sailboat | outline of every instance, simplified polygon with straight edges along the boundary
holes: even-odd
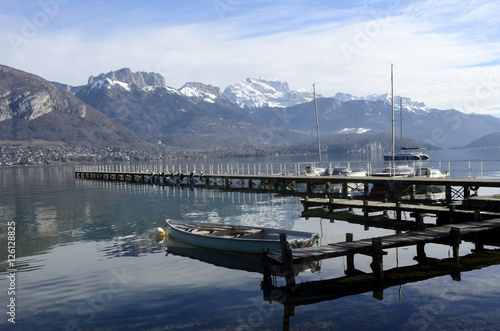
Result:
[[[328,167],[322,167],[322,159],[320,138],[318,113],[317,106],[315,90],[315,84],[313,84],[313,91],[315,111],[316,119],[317,135],[318,145],[319,163],[319,167],[311,166],[307,166],[304,170],[304,174],[308,176],[351,176],[356,177],[363,176],[367,176],[367,169],[351,170],[350,166],[342,167],[338,165],[331,169]]]
[[[429,160],[429,156],[421,152],[420,148],[414,147],[403,147],[403,123],[402,116],[403,118],[402,98],[400,98],[400,128],[401,132],[400,133],[400,152],[394,155],[394,141],[393,146],[392,153],[384,155],[384,160],[387,161],[396,160],[394,161],[407,160],[415,160],[419,161]],[[393,107],[393,124],[394,122],[394,105]],[[394,140],[394,128],[393,130],[393,142]]]
[[[318,143],[319,163],[319,167],[309,166],[304,169],[304,171],[305,175],[310,176],[326,176],[330,175],[329,170],[330,169],[322,167],[321,147],[320,140],[319,127],[319,123],[316,98],[315,89],[315,84],[313,84],[313,92],[315,111],[316,119],[317,135]]]
[[[410,176],[414,174],[414,168],[407,165],[400,165],[396,166],[394,161],[398,160],[395,154],[395,146],[394,113],[394,99],[393,76],[393,69],[394,65],[391,63],[391,88],[392,110],[392,153],[389,155],[384,155],[384,159],[392,161],[390,167],[388,167],[382,171],[372,173],[372,176],[386,177],[401,176],[405,177]]]

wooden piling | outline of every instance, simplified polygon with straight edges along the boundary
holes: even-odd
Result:
[[[364,200],[363,203],[363,211],[365,220],[368,220],[369,218],[369,204],[368,200]]]
[[[354,274],[355,270],[354,263],[354,253],[349,252],[346,256],[347,264],[347,269],[345,270],[345,274],[349,276],[350,275]],[[351,233],[346,233],[346,242],[353,242],[353,234]]]
[[[451,244],[453,248],[453,257],[455,261],[458,261],[459,255],[460,236],[461,232],[460,228],[454,227],[453,226],[450,230],[449,236]]]
[[[378,238],[372,238],[372,262],[370,266],[373,272],[377,279],[378,279],[383,282],[383,256],[382,243],[382,239]]]
[[[422,260],[426,258],[425,247],[425,243],[417,243],[416,245],[417,255],[417,259],[418,261]]]
[[[474,220],[475,222],[479,222],[482,221],[481,211],[479,210],[475,210],[474,215]]]
[[[449,208],[449,220],[450,224],[454,223],[454,214],[456,209],[455,205],[450,205]]]
[[[284,274],[286,283],[289,288],[293,288],[295,285],[295,276],[293,270],[293,265],[292,252],[287,243],[286,234],[284,233],[280,233],[280,238],[281,252],[283,264]]]
[[[334,209],[334,198],[329,198],[328,209],[329,214],[332,214]]]
[[[348,196],[348,187],[347,182],[343,182],[342,185],[342,197],[347,198]]]
[[[399,201],[397,202],[396,203],[396,219],[397,221],[401,221],[402,219],[402,213],[400,207],[401,209],[401,202]]]

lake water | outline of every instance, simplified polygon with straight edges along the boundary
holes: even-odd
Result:
[[[0,168],[0,217],[1,221],[0,286],[2,313],[0,320],[0,329],[39,330],[278,330],[288,327],[292,330],[409,330],[496,330],[500,327],[500,264],[461,273],[459,282],[448,275],[384,289],[382,297],[371,291],[299,305],[292,309],[279,302],[283,295],[276,291],[271,301],[260,286],[264,276],[259,272],[237,269],[243,266],[227,265],[233,259],[240,264],[242,257],[225,255],[172,243],[177,249],[166,255],[166,243],[154,241],[153,228],[164,225],[164,218],[207,221],[217,223],[255,225],[320,233],[323,244],[345,240],[345,233],[354,233],[354,240],[393,234],[392,230],[369,228],[341,221],[301,217],[300,197],[273,193],[254,193],[250,191],[178,187],[75,179],[73,166]],[[343,276],[347,263],[343,257],[323,261],[311,270],[304,270],[296,277],[297,283],[327,280]],[[472,160],[499,159],[499,149],[485,150],[431,151],[434,160]],[[384,269],[414,265],[415,247],[388,250],[384,260]],[[442,259],[451,256],[451,247],[439,245],[426,245],[427,256]],[[370,256],[355,255],[356,269],[370,273]],[[15,259],[9,258],[8,243],[12,241],[8,234],[15,221]],[[474,244],[464,242],[460,247],[460,256],[469,254]],[[258,267],[258,261],[250,259],[246,265],[251,270]],[[280,286],[284,285],[284,278],[278,276],[275,281]],[[192,257],[180,255],[175,252],[188,252]],[[278,158],[267,158],[271,162],[283,161]],[[483,194],[498,193],[484,189]]]

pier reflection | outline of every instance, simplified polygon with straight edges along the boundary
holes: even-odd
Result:
[[[280,303],[284,306],[283,330],[290,330],[290,319],[294,314],[295,307],[316,304],[321,302],[334,300],[349,296],[373,292],[373,299],[384,300],[384,290],[396,286],[418,282],[448,275],[455,281],[461,281],[461,273],[484,268],[489,266],[500,265],[500,248],[491,250],[480,250],[461,257],[459,262],[452,258],[439,259],[429,258],[413,258],[419,262],[411,266],[398,267],[388,270],[384,270],[384,276],[382,281],[372,273],[365,273],[357,270],[353,272],[345,269],[346,276],[325,280],[311,281],[297,284],[291,288],[287,286],[277,286],[272,278],[264,278],[261,286],[263,293],[263,297],[265,301]]]

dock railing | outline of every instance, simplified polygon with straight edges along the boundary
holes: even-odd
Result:
[[[157,173],[168,173],[221,174],[256,175],[305,175],[305,169],[308,167],[320,167],[319,163],[309,162],[258,163],[232,163],[220,164],[198,163],[192,161],[184,163],[177,162],[167,163],[132,164],[126,163],[95,165],[79,165],[75,166],[75,171],[96,172]],[[500,160],[457,160],[455,161],[428,161],[422,162],[418,161],[398,162],[397,165],[409,165],[415,169],[424,168],[438,169],[449,174],[449,178],[474,178],[478,179],[491,178],[500,178]],[[342,162],[329,162],[321,164],[323,168],[328,168],[330,175],[335,168],[343,167],[353,171],[362,170],[366,170],[368,174],[384,169],[391,164],[386,161],[344,161]]]

